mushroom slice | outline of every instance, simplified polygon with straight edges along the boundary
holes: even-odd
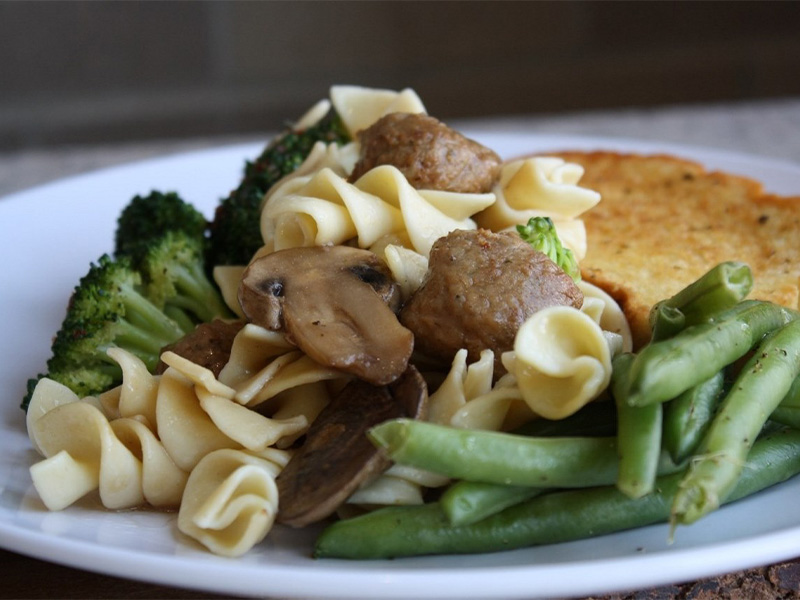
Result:
[[[341,370],[376,385],[388,384],[404,373],[413,348],[413,334],[399,323],[395,311],[399,309],[400,292],[388,269],[375,254],[366,250],[344,246],[323,246],[286,249],[266,255],[253,261],[245,271],[239,290],[239,299],[243,312],[251,322],[271,330],[283,330],[288,340],[320,364]]]
[[[405,373],[389,386],[375,386],[360,380],[353,380],[335,396],[310,427],[304,445],[296,452],[276,479],[279,492],[279,522],[295,527],[301,527],[324,519],[332,514],[360,487],[374,480],[390,466],[391,462],[384,453],[370,442],[365,433],[372,427],[389,419],[405,417],[421,419],[426,417],[428,395],[426,385],[421,375],[413,366],[409,366]]]

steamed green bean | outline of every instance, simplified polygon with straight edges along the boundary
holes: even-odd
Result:
[[[745,300],[708,322],[688,328],[673,337],[650,344],[641,350],[631,365],[625,401],[633,407],[670,400],[694,386],[708,379],[725,367],[742,357],[759,342],[769,332],[781,327],[796,318],[796,314],[782,307],[768,302]]]
[[[708,432],[674,501],[672,517],[675,523],[688,524],[717,508],[734,486],[742,472],[747,454],[758,433],[785,396],[800,373],[800,321],[794,321],[768,335],[742,370],[713,420]]]
[[[409,419],[396,419],[379,424],[367,433],[375,444],[385,450],[394,462],[427,470],[455,479],[535,487],[582,487],[607,484],[616,481],[618,474],[617,441],[615,437],[577,437],[535,438],[500,432],[462,429]],[[664,452],[662,464],[663,470],[676,469]]]
[[[784,398],[772,414],[771,419],[788,426],[800,429],[800,377],[797,377]]]
[[[462,429],[409,419],[396,419],[379,424],[367,433],[375,444],[385,449],[394,462],[438,473],[454,479],[536,487],[573,487],[613,481],[616,477],[616,439],[612,437],[587,438],[581,437],[535,438],[499,432]]]
[[[432,554],[481,553],[581,539],[666,521],[669,517],[671,501],[678,489],[682,475],[678,473],[660,477],[652,493],[637,499],[628,498],[613,485],[543,494],[473,524],[462,526],[452,526],[438,503],[412,507],[389,507],[351,519],[336,522],[323,531],[316,543],[314,553],[316,557],[333,557],[353,559],[370,559]],[[800,472],[800,431],[787,430],[764,437],[755,443],[747,459],[747,464],[734,489],[724,501],[728,503],[785,480]]]
[[[662,408],[660,404],[654,404],[641,407],[628,406],[624,400],[631,365],[635,357],[628,352],[615,357],[612,363],[613,371],[611,383],[612,393],[616,401],[618,418],[617,435],[619,462],[619,472],[616,485],[622,492],[631,497],[640,497],[650,492],[654,484],[661,451],[662,417]]]
[[[545,489],[522,486],[505,485],[461,480],[454,484],[444,492],[440,498],[441,507],[451,524],[456,525],[465,525],[474,523],[514,505],[545,492]]]
[[[699,445],[711,422],[725,389],[725,371],[719,371],[709,379],[686,391],[676,398],[665,404],[663,422],[663,445],[675,462],[681,462],[689,458]]]
[[[734,306],[748,295],[753,285],[752,272],[748,265],[740,262],[728,261],[717,265],[673,296],[656,304],[651,311],[650,318],[653,341],[668,338],[683,328],[705,322],[711,317]]]

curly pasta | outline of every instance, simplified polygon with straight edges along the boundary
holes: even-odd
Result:
[[[396,112],[413,113],[427,113],[421,100],[414,90],[407,88],[399,92],[392,90],[369,88],[358,86],[339,85],[331,87],[329,96],[333,105],[352,137],[356,137],[359,131],[368,127],[385,115]]]
[[[253,324],[247,324],[235,337],[228,362],[219,375],[219,381],[232,389],[234,401],[249,407],[256,407],[288,390],[322,381],[341,380],[348,378],[342,372],[318,364],[286,341],[283,334],[269,330]]]
[[[586,255],[586,235],[583,223],[578,217],[600,201],[600,195],[592,190],[580,187],[578,183],[583,173],[583,167],[554,157],[533,157],[506,163],[503,167],[500,180],[493,190],[498,200],[475,218],[479,226],[496,231],[504,230],[527,222],[531,217],[544,216],[551,218],[564,245],[572,250],[578,260]]]
[[[161,357],[169,367],[159,376],[149,374],[139,358],[117,348],[108,352],[123,368],[123,384],[97,398],[80,399],[64,386],[45,378],[38,383],[27,415],[30,441],[46,459],[30,467],[34,483],[47,508],[61,510],[93,490],[99,490],[101,502],[108,508],[129,508],[145,504],[162,507],[178,507],[188,474],[208,455],[219,450],[239,450],[254,453],[265,453],[273,446],[287,446],[301,435],[329,400],[326,378],[345,378],[338,373],[316,370],[297,358],[280,336],[253,326],[238,342],[240,362],[231,364],[228,381],[252,384],[248,369],[256,370],[255,378],[264,389],[273,384],[268,396],[276,398],[271,417],[251,409],[237,396],[238,390],[215,378],[212,372],[174,353],[166,351]],[[262,360],[290,357],[286,372],[279,368],[270,382],[263,378]]]
[[[517,334],[513,351],[504,353],[502,359],[504,365],[515,378],[525,401],[535,413],[549,419],[559,419],[567,417],[598,396],[607,386],[610,380],[612,352],[600,326],[587,314],[571,307],[557,306],[540,310],[523,323]]]
[[[383,258],[391,273],[393,278],[399,284],[402,300],[407,300],[421,285],[427,273],[429,263],[427,257],[415,251],[401,245],[387,244],[383,250]]]
[[[449,483],[449,479],[440,475],[407,466],[394,464],[377,479],[357,491],[348,498],[347,504],[365,507],[395,505],[414,505],[423,503],[423,489],[440,487]]]
[[[329,168],[324,168],[312,175],[293,179],[272,194],[262,210],[261,229],[267,251],[295,247],[316,245],[354,243],[363,248],[368,248],[389,234],[406,235],[412,249],[426,257],[436,239],[456,229],[474,229],[477,224],[469,217],[494,203],[494,194],[469,194],[450,192],[415,190],[395,166],[382,165],[367,172],[352,184]]]
[[[450,369],[444,381],[430,397],[429,421],[464,428],[495,430],[505,430],[533,417],[522,401],[522,394],[511,378],[502,378],[493,386],[494,354],[491,350],[484,350],[477,362],[467,365],[467,350],[462,348],[455,356]]]
[[[201,543],[216,554],[232,557],[241,556],[265,537],[273,525],[278,509],[278,492],[274,479],[289,460],[289,453],[271,448],[259,453],[228,449],[221,449],[204,456],[189,476],[178,515],[178,527],[181,532]]]
[[[134,418],[121,418],[110,421],[96,403],[82,400],[62,385],[43,378],[34,392],[31,403],[37,415],[29,423],[29,434],[35,446],[45,459],[31,466],[30,471],[35,488],[49,510],[61,510],[90,492],[98,489],[103,506],[114,509],[133,508],[146,502],[156,506],[177,506],[187,474],[176,465],[158,439],[145,423]]]
[[[614,353],[621,352],[631,352],[633,343],[630,325],[624,313],[618,303],[607,293],[598,287],[586,281],[582,280],[577,283],[584,296],[584,300],[581,310],[592,318],[608,336],[618,336],[619,340],[611,342],[619,346]]]
[[[335,143],[327,144],[318,140],[313,146],[311,150],[299,167],[276,182],[267,192],[262,202],[267,203],[272,196],[278,194],[283,195],[294,192],[307,181],[307,177],[328,168],[337,175],[345,177],[352,172],[359,157],[359,142],[352,142],[341,146]]]
[[[123,375],[121,385],[100,395],[99,401],[104,413],[111,419],[122,417],[133,417],[146,420],[147,425],[156,433],[156,408],[157,394],[160,377],[150,373],[142,360],[136,356],[119,348],[113,347],[107,350],[107,354],[120,365]]]
[[[457,229],[476,229],[476,223],[469,217],[494,203],[496,197],[492,194],[474,194],[427,190],[416,190],[396,167],[389,165],[381,165],[370,170],[360,177],[354,184],[357,188],[380,198],[388,204],[399,209],[402,216],[403,229],[411,242],[411,248],[424,256],[428,256],[432,245],[437,239]]]

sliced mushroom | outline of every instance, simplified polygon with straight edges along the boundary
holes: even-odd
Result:
[[[389,386],[375,386],[360,380],[354,380],[335,396],[310,427],[304,444],[293,456],[277,478],[280,503],[278,521],[291,526],[300,527],[322,520],[334,513],[358,488],[372,481],[390,466],[391,462],[384,453],[371,443],[365,433],[372,427],[389,419],[405,417],[421,419],[426,417],[428,395],[426,385],[421,375],[412,365],[405,373]]]
[[[268,329],[284,331],[288,340],[320,364],[339,369],[376,385],[388,384],[405,372],[413,347],[413,334],[400,324],[395,313],[400,307],[400,287],[392,280],[389,270],[373,252],[345,246],[323,246],[282,250],[264,256],[252,262],[245,271],[239,290],[239,300],[244,313],[250,321]]]

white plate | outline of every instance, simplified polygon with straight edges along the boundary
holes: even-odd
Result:
[[[795,509],[800,489],[800,477],[723,509],[696,524],[679,530],[675,543],[667,544],[667,526],[654,526],[584,541],[485,555],[432,557],[366,562],[309,559],[314,533],[275,528],[266,541],[242,559],[217,558],[178,536],[174,515],[146,511],[106,512],[90,498],[58,514],[47,512],[33,492],[27,467],[36,459],[24,430],[23,413],[18,407],[27,378],[42,370],[49,352],[49,340],[60,324],[67,296],[90,262],[111,249],[116,217],[132,196],[156,189],[178,191],[210,215],[219,198],[236,185],[245,159],[257,157],[262,145],[246,145],[209,150],[143,162],[64,180],[0,200],[0,314],[4,323],[0,337],[0,415],[0,547],[79,568],[156,583],[238,595],[298,597],[531,598],[593,594],[684,581],[800,556],[800,514]],[[752,157],[693,148],[621,140],[475,134],[477,138],[507,157],[533,152],[573,149],[608,149],[679,154],[725,170],[759,178],[772,192],[800,195],[800,167]]]

